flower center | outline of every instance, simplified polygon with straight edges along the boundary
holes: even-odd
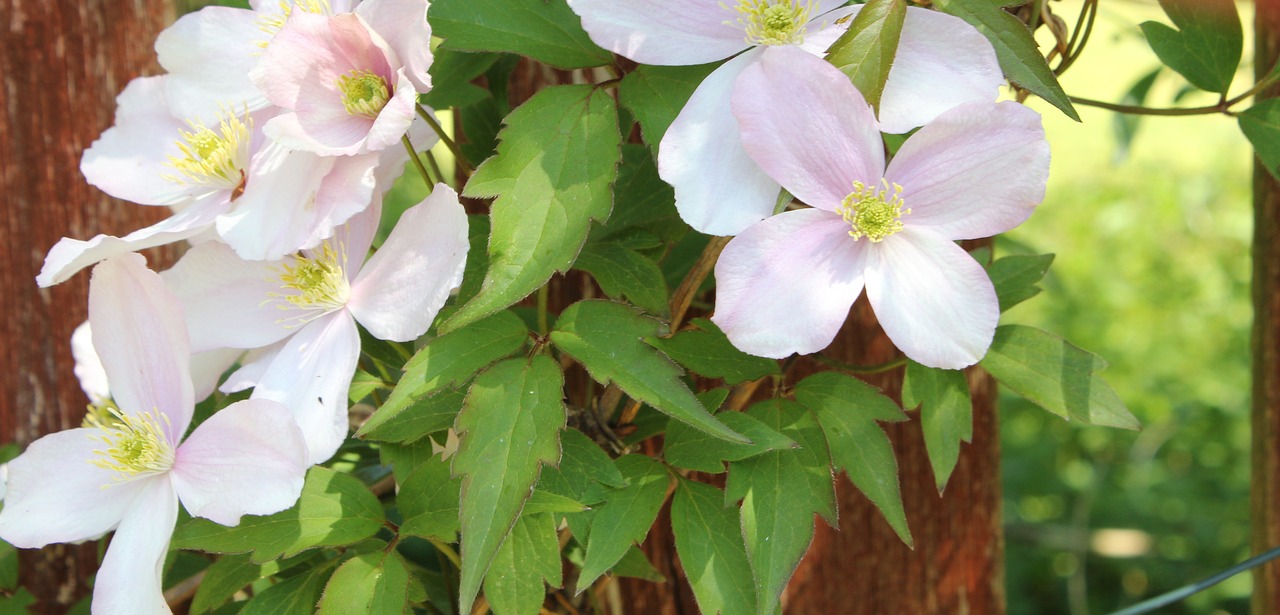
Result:
[[[169,470],[174,462],[174,451],[161,425],[162,420],[167,427],[167,415],[159,414],[160,419],[150,412],[127,416],[111,404],[92,406],[85,420],[85,426],[99,429],[100,433],[91,437],[103,442],[107,448],[93,451],[98,457],[87,461],[95,466],[116,472],[115,482],[126,481],[142,475],[156,474]]]
[[[228,112],[221,114],[216,130],[194,121],[188,122],[191,131],[181,130],[177,145],[183,156],[170,156],[167,164],[178,171],[178,175],[165,175],[165,179],[181,184],[191,184],[235,191],[237,197],[243,192],[246,179],[244,169],[248,162],[252,118],[246,114],[243,120]]]
[[[805,26],[808,22],[813,9],[811,0],[739,0],[735,10],[741,15],[736,22],[744,29],[746,42],[758,45],[785,45],[802,43],[805,33]]]
[[[350,287],[344,270],[346,262],[345,249],[341,254],[326,242],[320,253],[310,259],[300,254],[294,256],[293,264],[284,264],[279,278],[283,290],[297,291],[292,293],[271,293],[268,302],[273,300],[280,301],[278,308],[286,310],[298,308],[310,313],[280,320],[287,328],[304,324],[322,315],[339,309],[346,305],[350,295]]]
[[[855,240],[865,237],[874,243],[879,242],[904,228],[901,220],[902,216],[910,214],[912,210],[903,208],[904,202],[901,196],[903,187],[895,183],[891,185],[887,180],[882,179],[880,187],[866,185],[859,181],[853,182],[853,192],[848,195],[836,210],[851,227],[849,233]]]
[[[374,119],[387,103],[390,97],[386,81],[381,77],[367,70],[354,70],[346,75],[339,77],[337,85],[342,95],[342,101],[345,108],[348,113]]]
[[[264,48],[268,46],[270,38],[279,32],[294,9],[313,14],[330,15],[332,11],[328,0],[295,0],[291,2],[287,0],[279,0],[280,13],[263,15],[257,19],[259,29],[268,34],[268,40],[259,42],[259,46]]]

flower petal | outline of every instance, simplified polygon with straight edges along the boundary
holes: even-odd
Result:
[[[832,65],[795,47],[776,47],[768,50],[756,64],[744,70],[733,91],[733,110],[741,130],[743,147],[763,170],[799,199],[814,207],[833,212],[852,191],[854,180],[873,186],[879,183],[884,167],[883,145],[872,110],[846,76]]]
[[[863,287],[864,242],[855,241],[848,235],[849,227],[840,216],[819,209],[805,209],[780,214],[757,223],[729,242],[714,268],[717,285],[715,313],[712,318],[737,348],[758,356],[781,358],[794,353],[806,354],[821,350],[831,343]]]
[[[250,389],[260,381],[275,357],[287,342],[281,341],[266,347],[247,351],[241,360],[239,368],[234,371],[219,388],[221,392],[229,394]]]
[[[309,463],[321,463],[333,455],[346,437],[348,430],[348,391],[360,353],[360,339],[354,321],[345,309],[325,316],[302,327],[278,353],[254,389],[253,398],[275,400],[291,410],[306,440],[309,451]]]
[[[743,29],[737,22],[738,14],[719,0],[628,0],[622,3],[615,0],[567,0],[571,9],[581,17],[583,26],[596,45],[642,64],[661,65],[695,65],[721,60],[749,47]]]
[[[382,37],[395,52],[418,93],[427,93],[431,88],[431,78],[428,72],[433,60],[431,49],[431,29],[427,20],[428,0],[364,0],[354,10],[376,33]]]
[[[161,413],[168,417],[166,425],[170,444],[179,442],[191,419],[194,407],[193,390],[189,364],[191,352],[181,304],[156,273],[146,267],[144,258],[134,253],[108,259],[95,267],[90,281],[89,302],[89,318],[95,350],[101,359],[115,400],[122,411],[129,414],[144,412]]]
[[[262,55],[262,47],[271,37],[260,28],[261,13],[235,8],[211,6],[181,17],[157,36],[155,47],[161,66],[169,73],[165,85],[165,94],[175,116],[212,123],[222,110],[255,110],[267,107],[269,102],[248,77],[250,71]]]
[[[798,46],[809,53],[818,57],[824,57],[832,44],[847,31],[852,19],[840,21],[846,17],[854,16],[861,10],[862,4],[852,6],[842,7],[814,17],[805,25],[806,31],[803,42]]]
[[[80,383],[81,388],[92,403],[97,403],[111,398],[108,380],[99,358],[93,347],[92,338],[92,331],[87,320],[74,330],[70,340],[72,355],[75,363],[73,371]]]
[[[20,548],[38,548],[54,542],[76,542],[98,537],[115,528],[147,481],[143,479],[119,483],[115,472],[93,465],[89,461],[100,457],[94,451],[105,446],[96,436],[101,432],[95,428],[76,428],[46,435],[31,443],[23,453],[8,463],[7,491],[0,515],[0,538]]]
[[[216,388],[223,374],[236,363],[239,358],[245,354],[243,349],[223,348],[193,354],[191,358],[191,369],[195,399],[199,401],[207,398]]]
[[[980,103],[964,104],[943,114],[911,137],[903,145],[885,173],[885,178],[904,187],[902,198],[911,212],[903,221],[912,227],[925,227],[949,239],[966,239],[990,236],[1011,229],[1022,223],[1043,199],[1049,171],[1050,154],[1039,114],[1016,102]]]
[[[92,607],[93,613],[128,613],[132,615],[165,615],[171,612],[163,597],[162,570],[178,514],[178,501],[168,475],[160,475],[141,481],[146,484],[124,517],[111,541],[95,579]]]
[[[467,216],[453,189],[444,184],[437,184],[429,197],[419,204],[406,210],[384,244],[364,265],[352,286],[348,308],[359,323],[376,338],[401,342],[410,341],[425,333],[452,291],[460,285],[469,245]]]
[[[668,129],[660,144],[658,162],[660,176],[674,187],[677,208],[682,219],[699,232],[717,235],[731,235],[772,214],[779,192],[779,185],[764,174],[743,149],[738,127],[730,107],[730,95],[735,81],[740,73],[760,57],[762,51],[752,50],[731,60],[715,70],[702,82]]]
[[[264,515],[281,511],[293,505],[299,497],[308,463],[307,445],[289,410],[278,403],[262,399],[237,402],[216,413],[198,427],[177,450],[171,475],[175,489],[184,507],[194,516],[207,518],[222,525],[236,526],[243,514]]]
[[[279,277],[282,270],[280,261],[247,261],[240,258],[225,244],[209,242],[193,247],[170,269],[161,275],[184,307],[193,350],[199,352],[220,348],[255,348],[277,342],[295,332],[280,322],[293,314],[279,308],[284,302],[268,302],[274,293],[283,292]]]
[[[999,315],[999,306],[992,283],[981,266],[954,242],[924,230],[907,228],[877,244],[870,250],[866,273],[866,289],[869,301],[885,333],[904,354],[922,365],[946,369],[959,369],[974,364],[984,356],[992,340]]]
[[[249,260],[275,260],[297,251],[310,239],[317,223],[316,200],[323,178],[334,168],[334,159],[289,149],[273,142],[263,148],[253,159],[245,190],[231,210],[218,217],[216,224],[219,235],[242,258]]]

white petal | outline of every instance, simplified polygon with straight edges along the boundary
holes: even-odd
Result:
[[[225,244],[209,242],[192,247],[172,268],[162,274],[166,282],[184,306],[193,349],[198,352],[221,348],[254,348],[267,345],[285,338],[296,330],[285,326],[282,320],[295,315],[292,311],[279,309],[285,302],[272,300],[272,293],[284,292],[279,277],[283,268],[279,261],[247,261],[240,258]]]
[[[468,227],[467,216],[454,191],[445,184],[437,184],[429,197],[421,203],[406,210],[384,244],[365,264],[353,284],[348,308],[359,323],[376,338],[401,342],[410,341],[425,333],[452,290],[460,286],[468,248]]]
[[[923,227],[950,239],[966,239],[990,236],[1013,228],[1025,221],[1043,199],[1049,171],[1050,154],[1039,114],[1016,102],[1008,101],[996,104],[979,102],[965,104],[948,111],[910,137],[900,149],[885,174],[886,178],[903,186],[903,200],[912,213],[903,218],[904,224]]]
[[[167,474],[144,479],[145,487],[124,517],[111,541],[95,580],[92,607],[93,614],[163,615],[171,612],[163,597],[162,570],[178,514],[178,501]]]
[[[369,128],[369,133],[360,152],[374,152],[393,147],[403,148],[400,141],[416,118],[416,108],[418,92],[401,68],[396,73],[394,94]]]
[[[854,240],[848,235],[849,227],[840,216],[819,209],[804,209],[780,214],[757,223],[729,242],[714,268],[717,284],[715,313],[712,319],[738,349],[760,356],[780,359],[794,353],[806,354],[821,350],[831,343],[863,288],[864,242]]]
[[[297,251],[310,239],[316,224],[316,198],[323,179],[333,168],[334,160],[305,152],[292,151],[278,144],[271,144],[261,149],[253,160],[244,193],[234,202],[232,210],[218,217],[216,224],[219,235],[242,258],[249,260],[275,260]]]
[[[730,107],[730,95],[735,81],[740,73],[760,57],[762,51],[752,50],[731,60],[715,70],[702,82],[663,136],[659,149],[658,162],[660,176],[674,187],[677,208],[682,219],[699,232],[717,235],[731,235],[772,214],[779,192],[778,184],[762,172],[742,147],[738,124]]]
[[[229,394],[250,389],[259,382],[280,350],[285,346],[285,342],[281,341],[266,347],[247,351],[241,361],[240,367],[231,374],[219,388],[221,392]]]
[[[92,331],[87,320],[74,330],[71,339],[71,351],[75,362],[74,371],[82,389],[91,402],[95,403],[111,398],[107,376],[92,344]]]
[[[296,502],[302,489],[308,454],[305,441],[289,410],[275,402],[259,399],[238,402],[216,413],[198,427],[178,449],[170,476],[183,506],[194,516],[207,518],[222,525],[237,526],[242,515],[267,515],[286,509]]]
[[[863,5],[855,5],[836,9],[815,17],[805,25],[806,33],[803,42],[798,46],[809,53],[819,57],[824,57],[832,44],[847,31],[852,19],[861,9]],[[845,17],[851,18],[840,22]]]
[[[193,354],[191,358],[191,369],[195,399],[204,400],[215,390],[221,377],[244,353],[243,349],[223,348]]]
[[[261,57],[263,46],[271,37],[259,25],[260,13],[236,8],[211,6],[183,16],[157,36],[155,47],[160,64],[169,74],[164,91],[176,116],[206,122],[214,122],[223,110],[258,110],[268,106],[269,102],[248,77],[249,72]]]
[[[292,411],[307,442],[310,463],[321,463],[333,455],[345,439],[348,431],[348,390],[355,371],[360,352],[359,334],[349,313],[344,310],[318,319],[301,328],[278,353],[255,388],[252,398],[275,400]]]
[[[389,44],[405,67],[407,76],[411,79],[415,89],[421,94],[431,90],[431,78],[428,71],[432,63],[431,42],[431,29],[427,20],[428,0],[365,0],[356,7],[355,12],[379,35]]]
[[[992,340],[999,315],[999,307],[992,283],[981,266],[955,243],[924,230],[908,228],[876,244],[870,252],[866,273],[866,288],[869,301],[885,333],[904,354],[922,365],[946,369],[959,369],[974,364],[984,356]]]
[[[655,65],[696,65],[723,59],[749,47],[743,28],[737,22],[739,14],[721,0],[567,0],[571,9],[581,17],[583,27],[595,43],[601,47],[640,63]]]

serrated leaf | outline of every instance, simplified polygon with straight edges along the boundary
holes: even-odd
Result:
[[[727,411],[715,415],[719,420],[751,440],[752,444],[739,444],[712,437],[676,421],[670,421],[664,440],[664,457],[668,463],[681,468],[710,473],[725,472],[724,461],[736,461],[774,450],[790,449],[798,446],[794,441],[772,429],[751,416],[738,412]]]
[[[405,441],[451,426],[453,421],[449,414],[452,400],[446,397],[434,403],[428,398],[440,390],[465,382],[481,369],[518,351],[528,338],[528,331],[519,317],[509,311],[503,311],[431,340],[405,364],[402,378],[385,403],[357,431],[357,437],[391,441]]]
[[[449,463],[438,456],[434,456],[414,468],[400,483],[397,502],[403,521],[400,527],[400,534],[439,539],[449,543],[455,542],[460,529],[459,506],[461,479],[452,478]]]
[[[625,299],[652,314],[663,316],[669,312],[667,286],[662,272],[656,263],[633,250],[613,242],[587,244],[579,255],[574,268],[590,273],[607,296],[618,300]]]
[[[1143,22],[1140,26],[1153,50],[1163,63],[1182,75],[1192,84],[1200,89],[1225,95],[1228,91],[1240,61],[1243,47],[1243,33],[1234,0],[1158,0],[1161,6],[1177,29],[1155,21]]]
[[[479,293],[440,326],[442,331],[451,331],[517,302],[545,283],[554,273],[568,271],[586,239],[592,220],[604,221],[612,210],[612,186],[621,154],[616,105],[607,91],[583,85],[553,87],[541,90],[507,117],[497,155],[488,159],[474,172],[463,193],[470,197],[498,197],[492,205],[490,241],[487,252],[491,263]]]
[[[472,83],[474,79],[485,73],[502,55],[494,53],[463,52],[451,49],[437,47],[429,71],[432,78],[432,89],[419,97],[422,103],[435,109],[446,109],[450,107],[464,107],[481,101],[490,96],[488,91]]]
[[[847,75],[866,100],[878,111],[880,99],[895,56],[907,10],[905,0],[871,0],[864,5],[848,28],[831,46],[827,52],[826,59]]]
[[[833,526],[837,525],[834,486],[827,446],[817,421],[800,405],[785,399],[758,403],[748,410],[748,414],[798,443],[800,448],[772,452],[731,463],[725,494],[729,501],[742,500],[740,516],[746,550],[755,581],[756,613],[763,615],[777,612],[780,595],[810,544],[814,535],[813,514],[818,513]]]
[[[663,327],[660,322],[643,316],[631,308],[617,303],[593,300],[575,303],[562,312],[550,337],[556,347],[580,361],[596,381],[604,384],[611,381],[631,397],[646,403],[670,416],[723,439],[741,442],[748,441],[712,417],[680,378],[681,370],[667,358],[642,340],[660,335]]]
[[[610,491],[604,504],[595,508],[585,557],[577,587],[580,593],[623,557],[630,546],[643,541],[664,501],[670,477],[662,465],[645,455],[626,455],[616,460],[616,466],[629,483],[626,487]]]
[[[289,509],[266,517],[244,516],[237,527],[226,527],[205,519],[195,518],[179,526],[174,533],[172,544],[175,548],[200,550],[219,553],[243,553],[252,551],[251,560],[259,563],[289,556],[314,547],[350,545],[370,537],[382,527],[385,520],[382,508],[376,497],[357,478],[320,466],[313,466],[308,472],[298,504]]]
[[[460,513],[461,523],[461,575],[459,593],[461,612],[468,614],[489,565],[531,494],[543,465],[555,465],[561,459],[560,432],[567,422],[563,401],[563,377],[556,362],[543,353],[529,360],[513,359],[498,363],[475,379],[456,423],[461,445],[453,460],[453,474],[462,477]]]
[[[676,550],[701,612],[711,615],[722,614],[751,613],[756,611],[755,581],[748,563],[737,508],[724,506],[724,494],[718,488],[682,479],[674,495],[671,510],[671,521]]]
[[[1068,420],[1077,420],[1087,424],[1137,430],[1140,424],[1112,389],[1097,373],[1107,365],[1104,360],[1050,333],[1022,325],[1005,325],[997,328],[992,344],[980,365],[1001,383],[1040,406]]]
[[[1039,50],[1034,38],[1025,24],[1001,9],[1001,3],[988,0],[935,0],[934,5],[942,11],[961,18],[979,30],[993,45],[1000,65],[1006,76],[1015,83],[1052,104],[1073,120],[1080,121],[1078,114]]]
[[[579,431],[570,429],[563,432],[561,438],[562,456],[559,468],[546,468],[537,486],[541,490],[571,498],[586,505],[596,504],[604,500],[607,493],[606,486],[618,488],[626,486],[626,480],[617,469],[612,460],[601,448]]]
[[[967,379],[962,371],[936,369],[923,366],[911,361],[907,365],[902,394],[904,406],[910,408],[919,407],[922,427],[926,448],[934,474],[937,488],[942,492],[958,460],[960,452],[960,442],[970,442],[972,437],[973,409]]]
[[[254,595],[239,612],[240,615],[296,615],[300,613],[314,613],[326,583],[334,571],[335,561],[322,564],[312,570],[277,583]]]
[[[565,0],[434,0],[430,5],[429,18],[435,36],[444,38],[444,48],[468,51],[501,51],[527,56],[559,68],[568,69],[605,65],[612,61],[612,55],[594,44],[582,28],[580,20],[569,8]]]
[[[1241,130],[1252,145],[1260,161],[1273,177],[1280,178],[1280,99],[1273,98],[1261,101],[1245,111],[1240,113],[1237,119]]]
[[[305,554],[282,560],[277,560],[259,564],[252,562],[247,554],[238,554],[222,556],[206,569],[203,577],[192,600],[189,612],[195,614],[211,611],[232,598],[234,594],[249,584],[268,576],[274,575],[310,560],[314,554]]]
[[[643,139],[656,155],[661,140],[666,131],[706,76],[718,67],[718,63],[693,66],[656,66],[642,65],[624,77],[619,87],[620,102],[630,111],[640,125]]]
[[[406,612],[409,583],[409,574],[404,563],[396,553],[379,550],[358,555],[347,560],[339,566],[326,584],[317,615],[389,615]]]
[[[1047,272],[1055,257],[1052,253],[1042,255],[1012,255],[998,259],[989,266],[987,272],[995,288],[1001,311],[1005,311],[1018,304],[1039,294],[1041,290],[1037,285]]]
[[[706,377],[724,379],[726,385],[733,385],[780,373],[777,361],[746,354],[734,347],[720,329],[708,319],[697,318],[690,321],[697,329],[683,330],[668,338],[647,338],[646,342],[662,351],[671,358],[691,371]]]
[[[550,514],[522,514],[496,554],[484,582],[485,597],[496,615],[522,615],[538,612],[546,597],[544,580],[554,586],[561,586],[561,572],[560,549],[554,519]]]
[[[875,388],[853,377],[833,372],[825,372],[808,377],[796,386],[796,400],[815,414],[830,448],[831,459],[877,507],[902,540],[910,547],[913,543],[907,523],[900,490],[897,463],[888,437],[875,421],[899,422],[908,419],[898,405]]]
[[[545,513],[576,513],[588,510],[587,506],[568,497],[550,492],[535,489],[522,511],[525,515]]]
[[[660,246],[664,241],[676,241],[688,231],[688,227],[681,219],[675,207],[673,188],[660,178],[653,156],[643,145],[627,143],[622,146],[622,162],[614,188],[614,207],[607,222],[594,226],[589,237],[589,243],[611,241],[624,244],[633,249],[641,249],[647,246],[635,245],[631,237],[642,231],[650,235],[652,240],[649,246]]]

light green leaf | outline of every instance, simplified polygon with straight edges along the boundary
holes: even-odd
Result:
[[[358,435],[363,438],[386,443],[413,443],[427,435],[439,432],[451,427],[463,404],[464,392],[459,390],[448,389],[411,401],[407,407],[400,407],[393,413],[383,415],[384,409],[379,409],[359,430]],[[383,417],[370,427],[372,420]]]
[[[570,429],[562,433],[562,457],[559,467],[545,469],[538,484],[538,489],[570,498],[587,505],[595,504],[604,500],[607,494],[607,487],[622,488],[628,483],[617,469],[612,460],[599,446],[578,430]]]
[[[607,91],[584,85],[551,87],[540,91],[506,118],[497,155],[486,160],[469,180],[463,194],[470,197],[498,197],[492,205],[489,268],[479,293],[440,326],[447,333],[521,300],[546,282],[556,272],[568,272],[585,241],[592,220],[605,221],[612,208],[612,186],[621,154],[616,105]]]
[[[1004,325],[996,329],[995,336],[986,356],[980,363],[999,382],[1047,410],[1069,420],[1078,420],[1086,424],[1138,430],[1139,423],[1112,389],[1097,373],[1107,365],[1101,358],[1077,347],[1057,336],[1035,328],[1018,325]]]
[[[317,615],[389,615],[406,612],[409,583],[409,573],[399,555],[393,550],[389,552],[380,550],[358,555],[347,560],[337,569],[326,584]]]
[[[1238,115],[1238,121],[1240,129],[1252,145],[1264,167],[1276,178],[1280,178],[1280,99],[1272,98],[1260,102]]]
[[[264,517],[244,516],[237,527],[226,527],[205,519],[195,518],[179,526],[174,533],[172,544],[176,548],[200,550],[219,553],[242,553],[252,551],[251,561],[260,563],[292,555],[313,547],[349,545],[368,538],[382,528],[385,519],[380,502],[357,478],[320,466],[314,466],[308,471],[299,502],[290,509]]]
[[[923,366],[913,362],[908,362],[902,391],[903,405],[909,408],[919,407],[924,438],[938,490],[942,492],[958,460],[960,452],[960,442],[970,442],[972,437],[973,411],[967,379],[962,371],[936,369]]]
[[[608,301],[581,301],[570,306],[562,312],[550,337],[558,348],[581,362],[596,381],[604,384],[611,381],[633,398],[644,402],[670,416],[723,439],[741,442],[748,441],[712,417],[680,378],[681,370],[667,358],[642,341],[663,333],[663,323],[641,315],[630,307]]]
[[[662,465],[645,455],[625,455],[616,460],[616,466],[629,483],[626,487],[610,491],[604,504],[596,507],[581,573],[577,585],[578,591],[583,591],[624,556],[631,545],[643,541],[664,501],[670,477]]]
[[[612,55],[593,43],[582,28],[580,20],[569,8],[564,0],[434,0],[430,5],[429,18],[435,36],[445,39],[442,47],[465,51],[500,51],[524,55],[559,68],[570,69],[604,65],[612,62]]]
[[[1039,294],[1041,290],[1037,285],[1047,272],[1054,259],[1054,254],[1042,255],[1012,255],[998,259],[989,266],[987,271],[995,288],[1001,311],[1005,311],[1018,304]]]
[[[439,539],[449,543],[455,542],[460,529],[459,506],[461,479],[452,478],[449,463],[438,456],[433,456],[416,467],[401,481],[397,502],[403,521],[400,527],[400,534]]]
[[[877,110],[895,56],[907,10],[905,0],[871,0],[864,5],[846,31],[829,48],[826,59],[847,75],[869,104]]]
[[[276,560],[259,564],[252,562],[247,554],[237,554],[222,556],[206,569],[204,576],[193,598],[189,612],[195,614],[211,611],[226,602],[247,585],[263,578],[274,575],[310,560],[314,554],[305,554],[282,560]]]
[[[1160,4],[1178,30],[1156,21],[1143,22],[1140,26],[1153,50],[1163,63],[1182,75],[1193,85],[1200,89],[1225,95],[1228,91],[1240,61],[1243,47],[1243,33],[1234,0],[1159,0]]]
[[[816,415],[831,451],[831,459],[877,507],[902,540],[909,546],[913,544],[905,516],[899,484],[897,463],[888,437],[875,421],[899,422],[907,418],[900,408],[877,389],[853,377],[833,372],[825,372],[808,377],[796,386],[796,400]]]
[[[496,615],[522,615],[538,612],[546,597],[544,580],[554,587],[562,584],[560,550],[554,519],[550,514],[530,514],[526,512],[518,520],[496,554],[484,582],[485,597]]]
[[[326,583],[333,573],[337,560],[322,564],[313,570],[292,577],[269,587],[253,596],[240,611],[238,615],[296,615],[300,613],[314,613]]]
[[[656,66],[642,65],[624,77],[619,88],[620,101],[630,111],[640,125],[643,139],[656,155],[662,137],[698,86],[720,64],[707,64],[695,66]]]
[[[721,614],[751,613],[756,611],[755,582],[747,557],[736,507],[725,507],[723,494],[718,488],[687,480],[681,480],[674,495],[671,510],[671,521],[676,550],[701,612],[711,615]]]
[[[587,243],[573,267],[590,273],[607,296],[616,299],[625,299],[652,314],[663,316],[669,312],[667,285],[661,270],[654,261],[618,243]]]
[[[691,322],[697,329],[683,330],[668,338],[655,337],[646,339],[647,343],[661,350],[671,358],[693,372],[706,377],[724,379],[726,385],[733,385],[780,373],[777,361],[746,354],[734,347],[715,324],[705,318],[695,318]]]
[[[770,451],[794,448],[797,444],[789,438],[770,428],[751,416],[739,412],[727,411],[715,415],[718,420],[750,439],[753,444],[741,444],[718,439],[673,420],[669,424],[664,439],[664,456],[668,463],[681,468],[710,473],[724,473],[724,461],[737,461]]]
[[[366,397],[375,390],[382,388],[384,384],[381,379],[362,370],[357,370],[354,375],[349,390],[348,397],[351,403],[358,402]]]
[[[460,445],[453,462],[453,473],[462,477],[460,514],[461,520],[461,555],[462,561],[459,597],[462,613],[469,613],[486,571],[533,489],[543,465],[555,465],[561,458],[560,433],[567,421],[563,400],[563,377],[556,362],[544,353],[527,360],[513,359],[498,363],[475,379],[457,423]]]

